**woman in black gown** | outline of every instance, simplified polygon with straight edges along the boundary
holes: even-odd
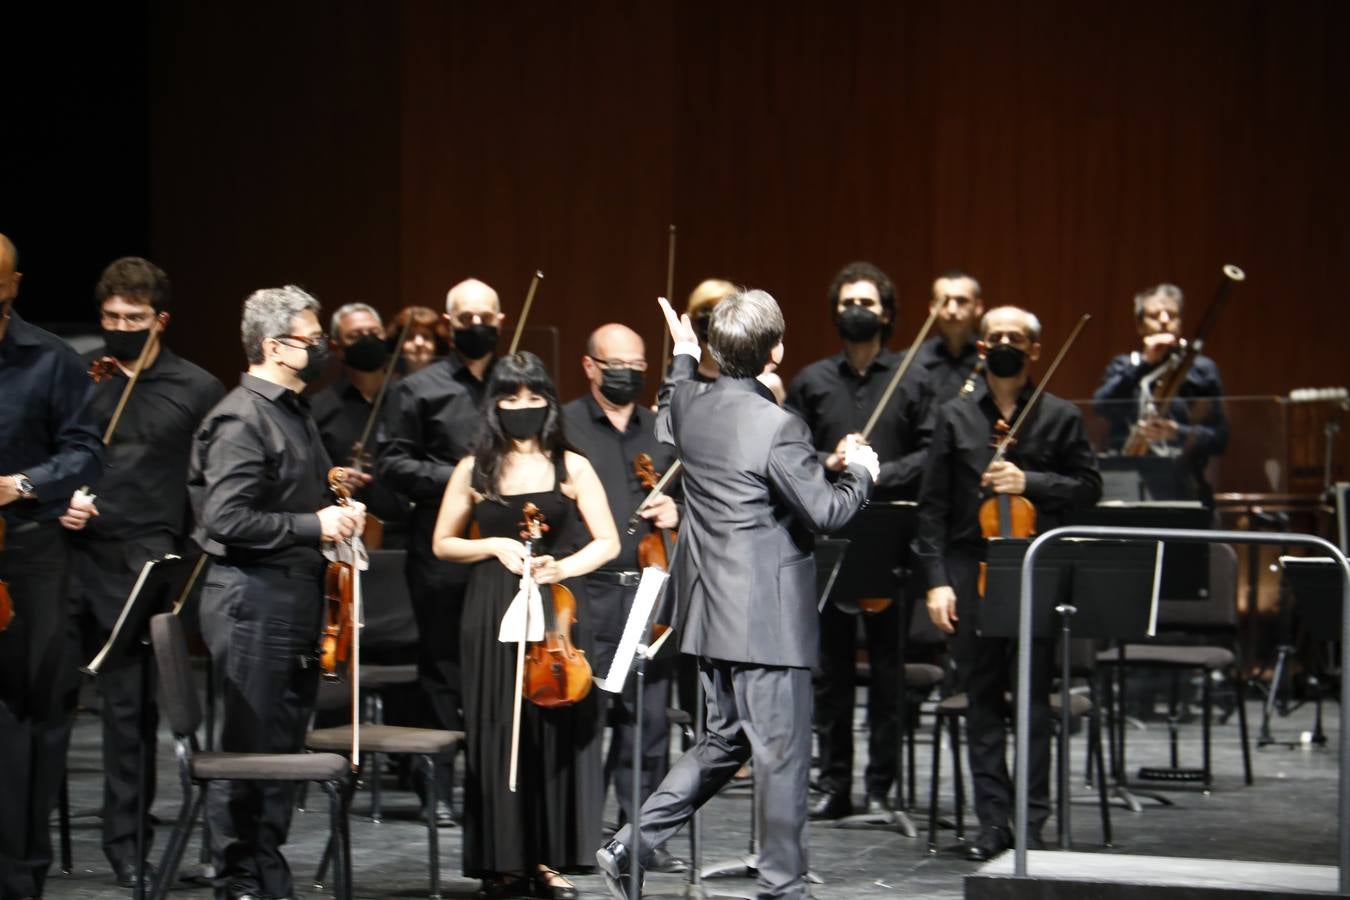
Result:
[[[434,551],[440,558],[474,565],[466,596],[461,631],[461,661],[467,753],[463,858],[464,874],[482,879],[485,895],[510,896],[528,887],[535,896],[564,899],[578,896],[575,888],[558,872],[590,869],[600,834],[604,786],[600,751],[601,707],[594,693],[573,705],[550,710],[523,702],[517,792],[508,791],[517,644],[498,641],[500,621],[518,589],[526,550],[520,539],[523,503],[532,502],[543,512],[548,527],[531,560],[534,580],[541,585],[561,583],[590,572],[618,555],[617,533],[601,483],[587,459],[566,447],[558,398],[540,360],[531,353],[517,353],[496,362],[486,393],[483,425],[474,453],[458,463],[448,484],[433,537]],[[583,612],[571,631],[573,640],[583,651],[590,644]],[[584,536],[589,529],[590,541],[568,555],[574,534]],[[465,537],[471,521],[477,525],[477,538]]]

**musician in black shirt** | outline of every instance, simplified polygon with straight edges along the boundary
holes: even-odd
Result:
[[[319,302],[297,287],[258,290],[245,301],[241,331],[249,368],[237,386],[209,413],[198,434],[191,461],[189,489],[197,520],[194,537],[215,558],[204,585],[201,603],[202,630],[216,667],[223,717],[221,749],[227,752],[293,753],[303,750],[304,735],[316,699],[319,674],[315,653],[324,613],[322,542],[347,539],[364,527],[362,510],[335,505],[326,480],[331,463],[300,391],[323,371],[328,345],[317,317]],[[279,847],[286,841],[293,805],[292,784],[215,782],[207,798],[219,898],[293,897],[291,875]]]
[[[805,367],[792,381],[785,405],[805,419],[825,468],[832,473],[842,472],[844,452],[863,430],[904,357],[884,348],[896,315],[895,289],[887,275],[870,263],[856,261],[840,271],[828,290],[831,317],[843,342],[842,351]],[[820,787],[824,794],[809,811],[813,819],[836,819],[852,813],[853,720],[859,599],[846,591],[833,593],[820,618],[821,676],[816,686],[815,721],[820,740]],[[866,772],[866,806],[874,812],[888,805],[887,795],[895,778],[901,618],[905,604],[896,602],[901,582],[891,573],[904,562],[905,551],[897,540],[893,555],[885,558],[845,560],[845,567],[878,569],[879,575],[866,580],[891,584],[882,610],[861,615],[872,673],[868,695],[869,759]],[[925,371],[915,365],[908,370],[868,438],[881,462],[873,502],[916,498],[930,428],[931,395]],[[869,515],[864,509],[839,536],[869,528]]]
[[[432,533],[445,489],[455,465],[470,452],[480,426],[482,400],[495,357],[496,342],[504,319],[496,290],[479,280],[469,279],[455,285],[447,294],[446,306],[456,353],[433,362],[393,386],[384,416],[385,434],[377,452],[376,477],[412,502],[408,538],[406,573],[420,637],[419,679],[432,711],[426,726],[457,730],[461,728],[460,621],[470,566],[438,560],[432,552]],[[453,758],[439,759],[436,783],[443,796],[436,803],[437,823],[447,827],[454,822],[449,800],[453,779]]]
[[[942,403],[962,394],[963,388],[969,392],[979,380],[977,366],[979,355],[975,345],[979,324],[984,311],[980,285],[974,278],[959,270],[950,270],[933,282],[930,312],[936,305],[941,310],[935,324],[940,335],[924,342],[917,362],[927,371],[937,402]]]
[[[217,378],[171,352],[160,339],[150,350],[105,451],[103,471],[90,484],[97,497],[76,490],[60,522],[70,531],[70,605],[79,641],[74,657],[85,662],[106,642],[145,563],[182,550],[189,512],[186,485],[190,452],[197,425],[225,393]],[[93,386],[89,401],[90,419],[102,433],[107,429],[147,341],[168,324],[171,285],[165,273],[147,260],[131,257],[115,260],[104,270],[96,289],[106,349],[113,364],[109,373]],[[96,682],[101,699],[104,792],[102,817],[104,851],[121,886],[133,886],[135,877],[141,704],[138,666],[102,668]],[[155,790],[154,743],[149,748],[145,809],[151,808]],[[158,709],[152,698],[149,711],[151,723],[158,722]],[[149,821],[141,823],[148,846],[152,831]],[[77,692],[71,691],[67,707],[73,713]]]
[[[329,332],[330,347],[342,365],[342,372],[332,384],[309,397],[311,411],[331,460],[338,465],[349,466],[359,487],[352,496],[366,505],[368,515],[378,518],[383,525],[381,547],[391,549],[403,546],[405,536],[403,525],[408,513],[409,503],[373,475],[373,458],[383,433],[382,421],[370,422],[374,402],[381,389],[389,356],[386,334],[379,313],[366,303],[349,303],[336,310],[331,317]],[[355,446],[364,437],[364,459],[352,459]]]
[[[644,385],[647,366],[644,343],[638,334],[622,324],[606,324],[590,335],[582,362],[590,388],[588,393],[563,406],[567,440],[588,458],[604,486],[621,544],[619,556],[585,577],[586,609],[594,639],[590,663],[598,678],[608,673],[634,598],[641,572],[638,543],[655,529],[673,529],[678,523],[678,508],[668,493],[642,511],[643,524],[635,534],[628,534],[627,523],[649,493],[639,481],[634,464],[639,453],[649,454],[655,473],[664,473],[674,460],[673,449],[655,438],[655,414],[637,402]],[[670,687],[671,665],[659,662],[648,666],[641,713],[644,742],[640,792],[643,801],[666,773],[668,758],[668,732],[665,713]],[[606,764],[606,782],[613,783],[620,810],[620,825],[631,818],[634,698],[630,680],[624,694],[614,698],[612,717],[614,727]],[[679,867],[679,863],[662,850],[650,868],[666,872]]]
[[[57,522],[72,491],[97,477],[104,448],[84,409],[90,383],[80,358],[58,337],[25,321],[13,308],[21,277],[13,244],[0,233],[0,436],[0,512],[6,528],[4,552],[0,553],[0,578],[8,582],[15,618],[0,635],[0,897],[40,897],[52,857],[50,818],[64,774],[66,733],[62,694],[68,685],[65,646],[68,620],[64,596],[68,569],[67,538]]]
[[[1023,496],[1037,507],[1037,530],[1043,532],[1060,525],[1071,508],[1094,504],[1100,496],[1102,482],[1076,406],[1044,392],[1003,461],[990,466],[997,421],[1014,422],[1033,391],[1026,367],[1040,356],[1040,323],[1031,313],[1009,306],[992,309],[984,316],[979,349],[985,361],[985,374],[969,397],[947,401],[937,414],[919,501],[918,553],[927,589],[927,608],[933,623],[953,637],[951,650],[965,681],[970,700],[968,715],[968,755],[981,831],[966,853],[973,860],[989,859],[1011,846],[1012,787],[1005,759],[1007,701],[1017,644],[1014,640],[981,636],[978,632],[978,563],[984,558],[986,543],[977,517],[982,500],[998,492]],[[1048,818],[1050,647],[1039,640],[1032,663],[1032,701],[1029,808],[1032,845],[1038,845],[1040,828]]]

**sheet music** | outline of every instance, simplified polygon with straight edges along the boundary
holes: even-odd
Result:
[[[652,612],[668,580],[668,573],[655,567],[646,567],[643,572],[623,634],[616,650],[610,670],[605,679],[594,679],[600,689],[610,693],[618,693],[622,691],[633,660],[648,629]],[[643,651],[646,658],[651,658],[671,633],[672,629],[666,632]]]
[[[150,560],[145,562],[127,600],[123,605],[118,618],[107,641],[94,658],[83,670],[89,674],[97,675],[101,666],[111,649],[117,641],[120,632],[148,576],[157,562],[182,559],[181,557],[170,553],[159,560]]]

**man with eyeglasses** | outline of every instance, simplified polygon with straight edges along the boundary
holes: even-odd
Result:
[[[598,677],[608,673],[635,596],[641,569],[638,552],[639,541],[656,530],[675,528],[679,518],[677,506],[668,493],[640,512],[643,524],[635,534],[627,534],[626,523],[648,495],[634,467],[639,453],[649,455],[655,473],[664,473],[674,461],[673,449],[655,438],[655,414],[638,402],[645,384],[647,364],[643,339],[626,325],[613,323],[600,326],[589,337],[581,363],[589,385],[588,393],[563,406],[567,439],[587,456],[601,480],[620,535],[621,552],[614,560],[585,578],[589,623],[594,635],[591,666]],[[668,762],[668,730],[665,716],[672,673],[670,664],[661,662],[649,666],[641,711],[635,709],[631,679],[624,694],[613,697],[612,714],[613,730],[606,765],[606,783],[613,783],[620,811],[620,825],[631,818],[635,713],[642,718],[643,739],[640,794],[643,801],[665,774]],[[685,864],[661,849],[651,868],[661,871],[680,871]]]
[[[1097,503],[1103,485],[1076,406],[1045,391],[1002,462],[991,464],[997,422],[1015,423],[1034,390],[1028,369],[1041,355],[1040,321],[1027,310],[1003,305],[984,314],[978,346],[984,373],[969,396],[950,399],[937,412],[920,494],[917,550],[926,590],[926,606],[932,622],[951,638],[951,651],[968,694],[967,749],[980,828],[976,839],[965,848],[968,860],[986,861],[1011,847],[1012,784],[1006,761],[1008,700],[1017,653],[1016,639],[983,636],[979,631],[978,569],[987,547],[978,518],[982,501],[999,494],[1021,495],[1036,506],[1036,527],[1041,533],[1063,524],[1071,509]],[[1032,658],[1029,811],[1029,842],[1033,849],[1042,849],[1040,831],[1050,814],[1049,793],[1051,641],[1036,640]]]
[[[889,791],[896,778],[897,717],[901,684],[901,611],[909,608],[898,600],[902,582],[895,572],[909,556],[898,536],[883,553],[846,556],[840,582],[820,616],[820,674],[815,693],[815,723],[820,742],[819,798],[809,811],[812,819],[836,820],[852,814],[853,739],[858,631],[864,632],[872,676],[868,692],[869,751],[864,811],[872,815],[890,815]],[[840,352],[807,366],[792,381],[785,405],[805,420],[820,458],[831,479],[839,478],[848,448],[857,441],[904,357],[885,348],[896,316],[895,288],[887,275],[872,263],[856,262],[845,266],[834,278],[827,292],[830,315],[843,344]],[[930,430],[930,391],[924,370],[911,366],[879,418],[868,440],[882,462],[872,501],[912,500],[916,496]],[[879,529],[879,522],[865,509],[837,536],[864,538]],[[862,591],[874,591],[881,603],[864,605]]]
[[[419,679],[431,710],[425,726],[453,730],[462,729],[459,647],[460,620],[470,567],[437,559],[432,552],[431,540],[442,497],[454,466],[470,452],[481,421],[480,409],[495,357],[496,343],[504,320],[497,291],[478,279],[467,279],[450,288],[445,303],[456,354],[435,361],[392,386],[384,419],[385,437],[377,450],[376,477],[414,503],[409,523],[406,574],[420,636]],[[455,824],[450,802],[453,779],[453,757],[439,759],[436,780],[441,796],[433,799],[437,822],[444,828]]]
[[[936,307],[940,309],[935,325],[939,334],[922,344],[917,362],[928,374],[936,402],[940,404],[958,396],[971,394],[979,378],[981,362],[976,346],[977,332],[984,310],[979,281],[960,270],[952,269],[933,281],[929,311]]]
[[[215,667],[222,714],[221,750],[227,752],[299,753],[317,698],[320,671],[314,654],[323,624],[325,559],[321,544],[349,539],[365,526],[362,508],[336,505],[326,479],[331,463],[301,391],[323,371],[328,355],[328,342],[317,317],[319,302],[296,286],[255,291],[244,303],[240,337],[250,366],[238,385],[208,415],[197,435],[190,462],[189,490],[197,521],[193,537],[214,558],[201,597],[201,625]],[[214,782],[206,800],[219,899],[293,898],[292,877],[280,848],[286,842],[293,806],[294,784],[278,782]]]
[[[95,289],[105,346],[112,365],[91,390],[88,415],[101,434],[105,432],[147,344],[139,377],[105,449],[102,473],[88,483],[95,496],[76,490],[59,522],[70,531],[70,612],[76,624],[75,660],[88,661],[107,640],[145,562],[184,551],[188,508],[186,482],[193,437],[198,424],[225,393],[217,378],[169,350],[161,340],[170,316],[171,287],[166,273],[145,258],[125,257],[106,266]],[[149,821],[137,822],[138,794],[145,791],[147,812],[155,794],[154,744],[150,745],[145,784],[138,783],[141,702],[137,666],[101,670],[96,682],[101,699],[104,790],[102,813],[103,848],[119,886],[133,886],[138,862],[135,854],[137,829],[144,831],[148,850],[153,832]],[[66,700],[72,724],[78,690],[73,688]],[[152,698],[148,712],[152,723],[158,721],[158,707]]]
[[[52,855],[50,813],[55,805],[64,772],[66,731],[62,691],[68,683],[64,651],[68,622],[64,597],[68,567],[67,535],[57,522],[72,490],[98,476],[103,450],[97,431],[84,413],[90,384],[79,356],[60,338],[27,322],[13,308],[21,280],[15,247],[0,233],[0,436],[0,512],[5,528],[4,552],[0,552],[0,579],[7,582],[15,617],[0,634],[0,898],[41,897]]]

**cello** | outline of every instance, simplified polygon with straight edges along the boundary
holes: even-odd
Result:
[[[981,504],[977,514],[984,539],[1007,538],[1027,538],[1036,534],[1036,508],[1023,494],[996,493]],[[992,440],[994,454],[985,470],[986,474],[997,464],[1005,460],[1007,451],[1015,445],[1017,434],[1026,422],[1055,372],[1082,329],[1091,318],[1091,314],[1083,314],[1011,427],[1002,417],[996,423]],[[986,563],[979,563],[978,589],[979,595],[984,596],[987,570]]]

